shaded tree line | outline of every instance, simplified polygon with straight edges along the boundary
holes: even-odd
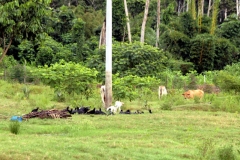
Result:
[[[132,74],[142,76],[146,75],[157,76],[157,72],[162,71],[167,68],[174,70],[180,70],[185,74],[191,70],[195,70],[199,73],[211,70],[221,70],[225,66],[239,61],[240,26],[239,15],[239,4],[232,0],[226,0],[222,1],[214,0],[192,0],[188,1],[184,0],[154,0],[150,1],[140,0],[131,0],[127,1],[117,0],[113,0],[113,51],[116,62],[114,62],[114,73],[121,72],[122,76]],[[99,44],[100,34],[104,23],[106,10],[105,3],[99,0],[64,0],[26,1],[16,0],[14,1],[2,0],[0,10],[0,29],[1,33],[0,38],[0,49],[2,53],[0,60],[4,60],[5,55],[12,56],[20,63],[27,63],[34,66],[39,66],[50,65],[63,59],[67,62],[75,62],[83,64],[88,67],[103,71],[104,65],[104,46],[99,48]],[[144,47],[137,43],[142,42]]]

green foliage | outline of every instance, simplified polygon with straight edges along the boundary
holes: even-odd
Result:
[[[124,2],[121,0],[113,0],[112,3],[112,30],[113,28],[112,33],[113,37],[118,41],[122,41],[124,34],[124,27],[126,24],[126,20],[124,6]]]
[[[219,70],[223,69],[226,65],[229,65],[235,62],[238,62],[239,58],[238,59],[238,54],[236,46],[235,46],[231,43],[229,39],[221,38],[217,38],[216,40],[215,47],[215,51],[216,57],[214,59],[214,68],[215,70]]]
[[[190,44],[190,38],[188,36],[181,32],[173,30],[167,30],[162,34],[160,39],[162,39],[161,42],[162,47],[166,50],[173,54],[177,59],[179,59],[183,58],[184,60],[188,59]]]
[[[69,61],[73,59],[73,55],[70,49],[64,46],[60,43],[54,40],[52,37],[48,36],[39,44],[37,55],[35,60],[35,64],[41,66],[48,65],[48,66],[52,64],[52,63],[59,62],[59,60],[64,59],[65,61]]]
[[[155,31],[150,27],[146,27],[145,32],[145,36],[144,43],[149,45],[154,46],[156,43],[156,31]]]
[[[131,1],[127,1],[127,4],[130,15],[132,15],[133,18],[142,13],[144,9],[145,3],[145,1],[143,0],[129,0]]]
[[[212,103],[211,107],[213,110],[214,111],[221,111],[233,113],[239,113],[240,111],[239,105],[240,101],[240,97],[238,96],[226,96],[220,99],[212,97],[207,96],[209,97],[208,98]],[[232,92],[231,94],[233,94]],[[205,97],[204,98],[205,100]]]
[[[149,45],[142,45],[138,42],[135,42],[131,44],[125,43],[114,43],[113,46],[113,56],[112,54],[113,68],[112,73],[114,74],[119,73],[120,76],[131,75],[136,75],[141,77],[148,76],[155,76],[159,73],[166,67],[167,63],[167,58],[164,51],[156,48]],[[88,58],[88,66],[91,68],[96,68],[99,72],[104,73],[105,59],[105,48],[100,48],[102,49],[96,50],[94,54]],[[100,80],[104,77],[99,77]]]
[[[63,40],[61,38],[63,34],[69,33],[73,26],[73,21],[75,18],[75,16],[73,11],[70,7],[64,6],[60,6],[62,7],[58,8],[58,12],[53,12],[53,16],[51,17],[50,18],[52,23],[48,25],[54,29],[53,32],[52,31],[50,35],[57,41],[60,42]]]
[[[173,19],[173,15],[175,14],[174,8],[176,3],[174,2],[173,2],[169,4],[166,9],[163,10],[161,20],[164,24],[168,24]]]
[[[227,21],[221,24],[221,26],[219,30],[218,31],[219,35],[230,40],[232,44],[239,48],[240,44],[240,22],[236,20],[231,20],[233,21]]]
[[[87,97],[88,99],[90,95],[91,96],[93,89],[93,85],[92,85],[96,80],[96,76],[98,72],[94,69],[90,69],[85,67],[80,64],[75,63],[71,62],[68,63],[63,60],[62,60],[58,63],[53,64],[49,68],[48,66],[40,67],[31,71],[33,75],[34,75],[40,78],[47,84],[54,88],[55,92],[60,92],[70,94],[81,94]]]
[[[180,89],[184,87],[182,86],[186,86],[187,81],[188,83],[188,78],[187,76],[183,76],[181,72],[182,71],[171,71],[170,69],[166,69],[160,73],[158,77],[159,80],[161,80],[161,85],[163,85],[167,87],[168,89],[172,88],[170,89]]]
[[[212,19],[210,30],[210,34],[213,35],[214,35],[215,31],[217,27],[217,23],[218,13],[219,8],[220,0],[216,0],[213,2],[213,6]]]
[[[4,60],[3,60],[1,64],[0,62],[0,69],[1,71],[5,71],[7,69],[12,67],[13,66],[17,65],[18,61],[17,63],[17,59],[16,61],[13,56],[6,56]]]
[[[105,16],[104,15],[102,11],[103,10],[99,10],[97,11],[93,9],[87,9],[86,11],[80,14],[81,13],[76,13],[76,16],[81,18],[85,23],[84,32],[86,39],[88,39],[95,35],[95,32],[101,28],[103,24]],[[78,8],[83,7],[79,5],[76,9],[75,11],[77,12],[78,10]]]
[[[192,72],[194,73],[190,73],[188,74],[189,80],[189,82],[187,86],[186,85],[187,89],[196,89],[197,87],[198,82],[197,81],[196,77],[196,73]]]
[[[20,59],[20,61],[24,62],[25,59],[28,62],[35,62],[36,55],[35,54],[36,51],[34,49],[34,45],[32,41],[24,40],[18,45],[19,51],[18,56]]]
[[[187,34],[189,38],[193,37],[197,32],[197,24],[195,20],[194,20],[192,16],[189,12],[186,12],[180,15],[180,20],[178,21],[182,27],[183,31],[183,32],[186,36]]]
[[[159,84],[159,80],[155,79],[157,78],[149,77],[140,77],[131,75],[122,77],[119,77],[119,75],[115,75],[114,77],[113,84],[113,96],[116,97],[114,98],[119,100],[122,99],[127,99],[130,101],[134,100],[138,98],[142,100],[147,100],[151,97],[152,93],[152,90],[155,90]]]
[[[215,78],[214,79],[214,83],[222,89],[226,91],[230,91],[239,92],[240,90],[240,80],[239,76],[237,76],[227,71],[219,71]]]
[[[214,59],[216,55],[215,52],[215,47],[216,39],[212,36],[209,34],[200,34],[190,40],[190,53],[189,57],[190,61],[194,63],[195,65],[195,70],[197,70],[199,74],[200,73],[204,71],[212,70],[214,67]]]
[[[225,71],[231,74],[232,75],[236,76],[240,76],[240,69],[239,71],[240,67],[240,62],[236,63],[234,63],[230,65],[228,65],[224,67],[224,71]]]
[[[75,55],[76,53],[76,58],[80,61],[85,61],[87,56],[88,55],[84,55],[83,50],[83,46],[85,41],[84,34],[85,22],[80,18],[73,20],[74,26],[73,24],[72,32],[74,40],[77,44],[76,52]]]
[[[20,127],[20,122],[16,121],[11,121],[9,125],[10,132],[17,135],[18,133],[19,135]]]
[[[30,67],[25,64],[24,65],[20,64],[17,64],[13,66],[8,66],[10,67],[6,69],[4,73],[4,77],[6,80],[19,82],[20,83],[33,82],[34,80],[34,76],[33,78],[31,74],[30,73]]]
[[[0,40],[5,43],[0,43],[0,46],[3,46],[5,51],[7,52],[7,48],[5,48],[5,44],[11,45],[13,39],[14,40],[30,39],[32,40],[36,38],[37,34],[42,33],[44,29],[44,25],[40,23],[42,19],[47,13],[46,9],[51,1],[49,0],[40,1],[36,0],[28,0],[24,1],[18,0],[10,1],[6,0],[2,0],[0,3],[0,31],[2,34],[1,33]]]

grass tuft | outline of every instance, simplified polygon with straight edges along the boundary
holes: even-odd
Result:
[[[10,132],[17,135],[18,133],[19,135],[20,127],[20,123],[17,121],[11,121],[9,127],[10,128]]]

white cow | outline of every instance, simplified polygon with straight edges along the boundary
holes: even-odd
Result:
[[[111,114],[115,114],[119,111],[121,111],[121,106],[125,103],[118,101],[116,101],[114,106],[111,106],[107,108],[108,109],[106,110],[111,112]]]
[[[159,86],[158,92],[159,98],[159,100],[162,96],[167,95],[167,90],[165,86]]]
[[[121,111],[121,107],[124,103],[120,101],[116,101],[115,103],[115,107],[117,107],[119,111]]]
[[[105,85],[102,85],[100,89],[101,99],[104,105],[105,105],[106,94],[106,90]]]

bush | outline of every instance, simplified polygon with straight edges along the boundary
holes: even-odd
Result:
[[[20,129],[20,122],[16,121],[11,121],[10,124],[9,129],[10,127],[10,132],[17,135],[19,133]]]
[[[46,84],[53,88],[56,93],[66,94],[70,95],[79,94],[83,95],[88,99],[93,93],[93,89],[94,85],[93,85],[96,81],[96,75],[99,73],[94,69],[90,69],[82,65],[77,63],[70,62],[68,63],[63,60],[58,63],[53,64],[49,67],[47,66],[41,67],[37,69],[32,69],[31,73],[40,78]]]

